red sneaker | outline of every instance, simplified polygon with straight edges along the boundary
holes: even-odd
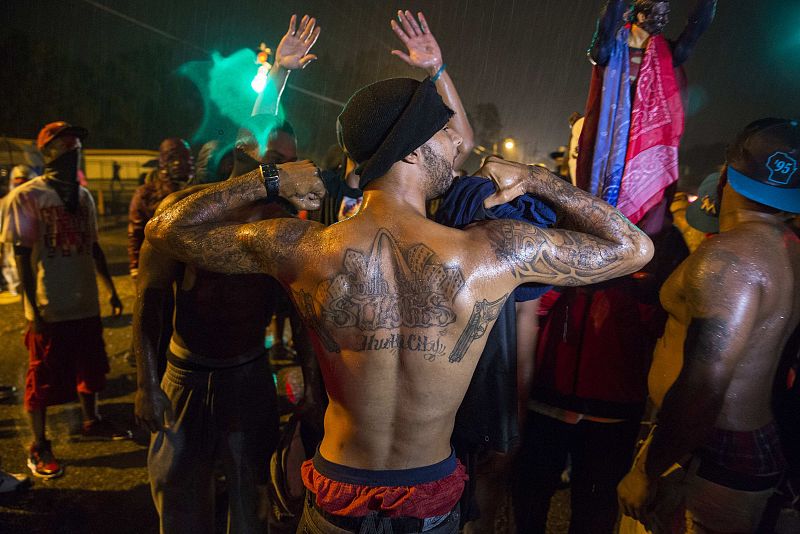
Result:
[[[56,478],[62,476],[64,472],[63,468],[53,454],[51,448],[50,441],[48,440],[41,444],[34,443],[30,446],[27,464],[33,475],[41,478],[48,479]]]
[[[117,428],[115,425],[103,419],[95,419],[84,421],[82,426],[81,433],[84,439],[88,440],[107,441],[113,441],[131,439],[133,434],[130,430]]]

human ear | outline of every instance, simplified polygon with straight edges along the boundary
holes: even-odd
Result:
[[[416,164],[422,161],[422,154],[421,147],[419,147],[400,160],[403,162],[409,164]]]

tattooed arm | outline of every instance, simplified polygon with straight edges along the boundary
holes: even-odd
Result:
[[[496,194],[505,202],[525,193],[538,197],[552,206],[559,214],[559,229],[540,229],[524,222],[499,220],[483,225],[498,260],[508,268],[518,284],[532,282],[569,286],[591,284],[635,272],[651,260],[654,251],[652,241],[618,211],[603,201],[575,187],[541,167],[529,166],[490,157],[488,161],[476,174],[491,178],[499,189]]]
[[[745,353],[747,343],[755,327],[761,290],[760,273],[753,272],[735,253],[725,249],[718,241],[705,243],[688,261],[684,269],[683,287],[690,320],[684,344],[684,363],[680,374],[666,396],[648,450],[620,484],[618,491],[623,510],[634,518],[640,517],[655,493],[654,481],[673,464],[703,444],[720,413],[736,367]]]
[[[160,252],[179,261],[212,271],[224,273],[266,273],[278,277],[300,259],[296,257],[298,244],[305,233],[313,224],[299,219],[273,219],[246,224],[227,221],[229,214],[267,196],[260,168],[252,172],[209,187],[170,206],[154,217],[146,227],[146,236],[151,245]],[[280,196],[289,200],[302,209],[317,209],[324,192],[324,186],[316,174],[316,169],[309,161],[280,165]]]

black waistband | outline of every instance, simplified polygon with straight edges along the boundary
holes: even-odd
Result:
[[[450,475],[456,470],[457,464],[454,450],[446,460],[428,466],[399,470],[371,470],[354,468],[334,463],[323,458],[318,449],[313,459],[314,469],[327,478],[340,482],[365,486],[414,486],[433,482],[444,478]]]
[[[217,366],[211,367],[186,359],[174,354],[171,350],[167,350],[166,354],[166,358],[169,363],[175,367],[183,371],[202,372],[208,373],[221,371],[234,370],[251,364],[257,361],[262,357],[266,358],[266,350],[262,350],[261,353],[257,354],[253,357],[242,361],[238,360],[222,361],[228,365],[222,366]]]

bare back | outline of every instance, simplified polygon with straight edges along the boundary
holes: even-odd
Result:
[[[716,426],[723,429],[747,431],[761,427],[772,419],[770,401],[773,382],[784,345],[800,320],[800,240],[785,226],[756,221],[742,224],[731,230],[708,239],[668,279],[661,291],[661,302],[669,314],[665,334],[657,344],[649,378],[650,394],[657,406],[661,405],[667,392],[678,377],[684,364],[684,355],[691,345],[701,344],[710,340],[686,338],[692,319],[697,293],[704,292],[710,300],[738,299],[737,307],[723,305],[729,316],[752,315],[745,322],[748,326],[727,334],[741,338],[741,351],[730,350],[731,375]]]
[[[315,332],[321,367],[330,398],[321,452],[327,459],[344,465],[372,469],[398,469],[432,464],[449,456],[454,416],[462,400],[485,343],[485,332],[491,328],[513,285],[507,280],[499,281],[492,268],[472,258],[488,244],[475,242],[475,233],[446,228],[417,215],[378,221],[368,212],[305,237],[315,244],[309,245],[308,268],[289,286],[298,309]]]

